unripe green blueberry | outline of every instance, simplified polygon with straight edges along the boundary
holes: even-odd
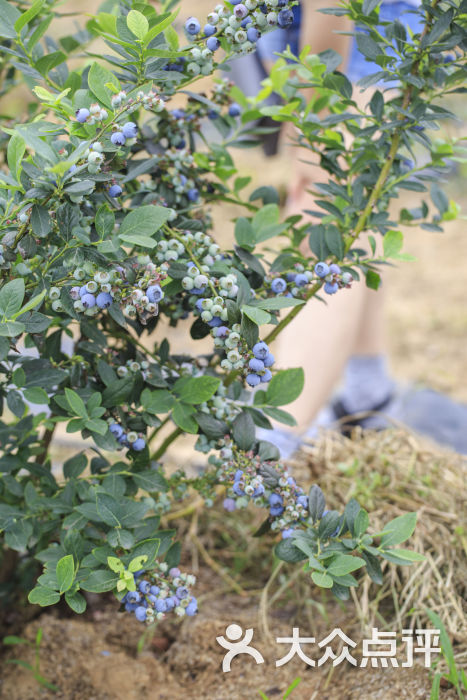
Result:
[[[74,309],[79,312],[83,312],[85,308],[83,304],[80,299],[79,299],[75,301],[73,305]]]
[[[206,286],[208,283],[208,278],[204,275],[200,274],[195,277],[194,282],[196,287],[198,288]]]
[[[201,70],[201,74],[207,76],[211,75],[211,74],[213,70],[213,63],[211,62],[209,62],[202,66]]]
[[[22,214],[21,212],[18,218],[21,223],[26,223],[28,220],[28,215],[26,212],[22,212]]]
[[[229,25],[232,29],[237,30],[241,27],[241,21],[240,21],[233,15],[231,15],[228,20],[229,24]]]
[[[214,304],[211,309],[211,313],[215,316],[219,316],[222,312],[224,309],[222,306]]]
[[[137,311],[135,307],[131,304],[127,304],[123,312],[131,318],[136,318],[137,314]]]
[[[228,320],[228,312],[226,308],[223,308],[220,314],[220,316],[221,320],[226,321]]]
[[[57,287],[51,287],[50,291],[49,292],[49,297],[52,301],[57,300],[60,298],[60,289]]]
[[[196,76],[200,74],[201,70],[200,65],[194,62],[190,62],[187,67],[187,71],[191,74]]]
[[[191,49],[190,53],[192,58],[195,60],[193,61],[197,61],[202,57],[202,53],[201,50],[197,47],[196,47],[192,49]]]
[[[127,435],[128,442],[132,443],[136,441],[138,438],[138,434],[134,431],[130,431]]]
[[[164,257],[166,261],[174,261],[178,260],[178,256],[179,257],[177,252],[173,250],[169,250],[165,253]]]
[[[128,371],[127,367],[123,366],[119,366],[116,371],[118,376],[121,378],[125,377],[128,373]]]
[[[238,351],[234,349],[231,349],[227,354],[227,359],[232,363],[238,362],[239,361],[241,357]]]
[[[235,34],[234,38],[238,43],[242,43],[246,41],[247,40],[247,36],[246,32],[242,29],[239,29]]]
[[[52,308],[55,312],[59,312],[63,311],[63,305],[60,299],[55,299],[52,303]]]
[[[130,363],[129,368],[132,372],[136,372],[140,370],[141,368],[141,364],[136,361],[134,361]]]
[[[232,363],[227,359],[223,359],[220,364],[221,368],[226,369],[224,370],[231,371],[233,368]]]
[[[74,271],[73,276],[76,280],[80,281],[84,279],[85,275],[86,274],[84,269],[82,268],[76,268]]]
[[[195,286],[192,278],[187,276],[182,279],[181,283],[183,288],[188,291],[192,289]]]
[[[210,311],[206,310],[201,313],[201,319],[207,323],[211,321],[213,317],[212,313]]]

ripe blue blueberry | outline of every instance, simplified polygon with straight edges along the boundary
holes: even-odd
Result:
[[[302,287],[308,284],[308,279],[306,275],[302,273],[298,273],[295,277],[294,281],[296,286],[298,287]]]
[[[177,596],[180,600],[185,598],[188,597],[189,593],[188,589],[185,587],[182,586],[177,588],[176,593]]]
[[[96,298],[93,294],[87,293],[81,297],[81,301],[85,308],[92,308],[95,306],[96,302]]]
[[[199,197],[199,190],[196,188],[190,188],[187,192],[187,196],[190,201],[193,202],[197,201]]]
[[[334,294],[338,291],[339,287],[337,283],[334,283],[326,282],[324,286],[324,292],[330,295]]]
[[[207,39],[206,44],[207,48],[211,51],[216,51],[220,46],[220,42],[217,37],[213,36],[212,36]]]
[[[251,26],[247,28],[247,38],[250,42],[254,43],[258,40],[260,36],[259,32],[255,27]]]
[[[283,293],[287,288],[287,284],[285,280],[280,277],[275,279],[271,282],[271,287],[272,291],[276,294]]]
[[[164,297],[164,293],[159,285],[153,285],[148,287],[146,291],[146,295],[151,303],[159,303]]]
[[[253,346],[252,350],[255,357],[255,358],[263,360],[266,358],[269,353],[269,349],[266,343],[262,341],[260,341]]]
[[[335,274],[340,274],[341,270],[341,269],[338,264],[333,263],[329,266],[330,272],[330,273]]]
[[[146,608],[143,606],[138,606],[135,611],[135,616],[138,621],[143,622],[146,620],[147,612],[146,613]]]
[[[117,131],[113,133],[112,134],[110,138],[111,142],[115,145],[124,145],[126,141],[126,137],[124,136],[123,132]]]
[[[241,112],[241,106],[236,103],[232,103],[229,107],[228,112],[229,116],[233,117],[237,117],[240,116]]]
[[[272,353],[268,352],[266,356],[263,360],[264,366],[267,368],[271,367],[274,363],[275,359]]]
[[[154,585],[153,585],[150,587],[150,593],[155,596],[159,595],[160,589],[158,586]]]
[[[188,616],[192,616],[196,614],[197,610],[197,602],[195,598],[192,598],[185,610],[186,615]]]
[[[136,609],[138,604],[126,602],[125,605],[125,610],[128,612],[134,612]]]
[[[173,578],[177,578],[180,576],[181,572],[179,568],[177,567],[172,567],[169,571],[169,575]]]
[[[277,516],[281,515],[284,510],[282,497],[278,494],[273,493],[269,498],[270,510],[270,514],[273,516]]]
[[[139,592],[137,591],[130,591],[126,594],[126,598],[127,602],[132,603],[139,603],[141,600],[141,596]]]
[[[263,361],[256,358],[252,358],[249,362],[248,367],[255,372],[259,372],[264,370],[264,363]]]
[[[251,373],[246,376],[246,381],[249,386],[254,387],[259,385],[261,380],[259,375],[252,373]]]
[[[329,266],[324,262],[319,262],[315,265],[314,270],[315,273],[318,277],[323,278],[329,274],[330,270]]]
[[[81,108],[76,111],[76,117],[78,121],[78,122],[82,123],[86,122],[87,119],[90,115],[90,111],[86,108]]]
[[[115,198],[120,196],[122,194],[123,190],[120,185],[116,184],[114,184],[108,189],[108,193],[111,197]]]
[[[234,15],[237,19],[241,20],[245,18],[248,14],[248,10],[244,4],[240,2],[235,6],[234,11]]]
[[[109,426],[110,433],[111,432],[117,439],[121,437],[123,433],[124,432],[122,427],[118,424],[114,423]]]
[[[216,28],[214,25],[207,23],[204,27],[204,33],[206,37],[209,37],[216,33]]]
[[[233,512],[236,508],[236,503],[234,499],[230,498],[225,498],[223,502],[223,508],[229,512]]]
[[[105,292],[101,292],[97,295],[96,299],[96,303],[99,308],[104,309],[102,308],[107,308],[113,304],[113,299],[110,293]]]
[[[151,584],[146,580],[142,580],[138,585],[138,587],[141,593],[146,594],[148,594],[150,590],[150,586]]]
[[[139,438],[133,442],[131,446],[134,451],[141,451],[145,448],[146,444],[145,440],[143,438]]]
[[[138,130],[138,129],[137,125],[133,122],[129,121],[131,122],[126,122],[122,127],[122,132],[126,139],[127,138],[136,138]]]
[[[305,495],[299,495],[297,499],[297,504],[298,504],[307,509],[308,509],[308,497]]]
[[[294,528],[287,528],[282,531],[282,539],[287,539],[293,537],[293,536],[295,532]]]
[[[265,369],[260,379],[262,383],[266,383],[270,381],[272,378],[272,374],[270,370],[269,369]]]
[[[278,13],[277,18],[278,25],[282,28],[286,28],[290,26],[293,22],[294,18],[293,11],[288,8],[284,8]]]
[[[157,599],[155,604],[155,608],[157,612],[166,612],[167,608],[166,600],[164,599],[158,598],[160,599]]]
[[[186,20],[185,24],[185,28],[188,34],[193,35],[199,34],[201,27],[199,22],[195,17],[191,17]]]

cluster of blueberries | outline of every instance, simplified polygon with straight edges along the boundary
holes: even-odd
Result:
[[[115,438],[119,444],[123,447],[129,448],[137,452],[143,450],[146,446],[146,442],[143,436],[134,431],[125,432],[123,428],[120,424],[114,422],[109,425],[109,431]]]
[[[82,282],[81,286],[73,286],[69,292],[74,304],[74,309],[78,312],[83,312],[87,315],[93,316],[117,302],[125,314],[130,318],[139,317],[145,323],[147,318],[158,314],[158,305],[165,296],[160,284],[164,276],[156,265],[151,262],[135,266],[136,280],[131,284],[126,278],[126,271],[124,267],[118,266],[108,271],[104,270],[96,270],[95,265],[89,262],[74,270],[73,276],[75,280]],[[53,300],[54,293],[60,295],[60,289],[52,288],[50,295]],[[84,283],[86,276],[92,277]]]
[[[350,272],[342,272],[340,266],[334,263],[328,265],[326,262],[318,262],[314,268],[314,273],[304,269],[302,265],[296,267],[302,268],[296,272],[287,273],[284,277],[275,277],[270,283],[271,290],[274,294],[289,297],[298,297],[304,291],[304,287],[310,283],[315,279],[324,279],[323,289],[326,294],[331,295],[335,294],[339,288],[350,288],[353,278]]]
[[[267,0],[263,2],[256,0],[231,0],[230,6],[219,4],[214,9],[207,17],[207,22],[202,29],[197,17],[189,17],[185,23],[185,30],[188,36],[205,41],[206,50],[212,53],[219,49],[222,38],[229,44],[229,48],[235,52],[241,54],[253,51],[257,41],[264,32],[277,27],[286,28],[292,24],[294,18],[291,6],[297,3],[286,0]]]
[[[325,281],[323,288],[324,292],[330,295],[335,294],[341,287],[350,288],[353,278],[350,272],[342,272],[340,266],[334,263],[329,265],[325,262],[321,261],[315,265],[314,270],[317,277]]]
[[[223,461],[219,471],[219,480],[228,484],[228,491],[223,503],[225,509],[231,512],[237,509],[245,508],[251,500],[256,506],[267,508],[271,519],[271,530],[280,531],[284,539],[293,536],[295,529],[308,515],[308,498],[302,488],[298,486],[283,464],[279,462],[273,467],[269,464],[265,465],[258,456],[249,458],[232,456],[232,450],[220,450],[220,456]]]
[[[164,619],[165,615],[172,611],[179,617],[188,616],[194,616],[198,610],[196,598],[191,595],[190,589],[196,582],[195,575],[182,573],[178,567],[169,568],[166,562],[156,564],[155,569],[149,573],[143,570],[136,572],[134,576],[136,590],[127,592],[121,601],[126,611],[133,613],[138,621],[148,623]]]

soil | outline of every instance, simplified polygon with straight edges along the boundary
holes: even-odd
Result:
[[[32,641],[40,625],[43,631],[40,659],[40,671],[45,678],[60,688],[57,693],[41,689],[28,671],[13,665],[4,664],[0,689],[0,698],[7,700],[59,700],[259,700],[261,691],[271,700],[279,699],[295,678],[300,677],[301,682],[291,695],[291,700],[392,700],[396,697],[413,700],[429,698],[431,685],[428,670],[422,667],[406,668],[356,668],[345,662],[333,668],[329,661],[320,668],[311,668],[296,658],[279,668],[275,668],[275,659],[283,657],[290,646],[275,645],[275,636],[289,636],[298,609],[290,607],[270,616],[272,639],[268,642],[259,629],[257,599],[222,594],[222,582],[211,576],[203,583],[219,593],[204,604],[198,616],[181,624],[163,623],[146,651],[136,656],[136,646],[143,627],[136,624],[132,616],[118,613],[112,603],[85,618],[61,619],[49,611],[26,626],[21,634]],[[231,671],[224,674],[221,667],[224,652],[216,641],[216,637],[224,634],[227,626],[233,622],[255,630],[252,644],[264,655],[265,663],[257,666],[251,657],[239,657],[233,661]],[[303,635],[322,639],[335,627],[340,627],[353,641],[362,640],[348,613],[344,613],[336,602],[327,606],[328,622],[316,615],[313,625],[303,619],[295,622]],[[33,651],[26,647],[17,647],[8,652],[7,659],[18,658],[32,662]],[[453,689],[442,690],[441,700],[452,700],[457,697]],[[360,664],[360,641],[354,653]],[[398,655],[400,664],[404,658],[402,650]],[[305,653],[312,648],[303,645]]]

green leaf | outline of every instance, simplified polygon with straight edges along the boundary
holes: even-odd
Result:
[[[280,541],[276,546],[274,550],[275,553],[278,558],[289,563],[296,563],[307,559],[307,555],[294,545],[290,538],[285,539]]]
[[[325,509],[325,498],[321,488],[317,484],[313,484],[310,489],[308,496],[308,507],[310,515],[313,523],[315,523],[322,518],[323,513]]]
[[[7,156],[8,165],[11,172],[19,183],[20,176],[22,167],[21,166],[22,161],[26,148],[26,143],[22,136],[19,133],[15,132],[8,143]]]
[[[38,306],[40,306],[47,293],[45,289],[37,295],[33,297],[14,315],[13,319],[15,319],[18,315],[23,314],[29,311]]]
[[[0,336],[8,337],[12,337],[17,336],[24,332],[25,326],[23,323],[14,321],[0,321]]]
[[[275,374],[269,384],[266,392],[265,403],[272,406],[279,406],[291,403],[301,394],[304,386],[304,372],[302,368],[292,368],[294,369],[282,370]]]
[[[81,589],[91,592],[100,593],[113,590],[116,586],[116,585],[119,578],[113,571],[99,569],[91,571],[89,575],[85,580],[80,582]]]
[[[265,299],[258,302],[254,305],[258,308],[266,310],[278,310],[289,307],[301,305],[305,303],[303,300],[292,297],[285,297],[277,296],[271,298]]]
[[[45,4],[45,0],[36,0],[30,8],[19,17],[16,21],[14,26],[17,32],[20,33],[23,27],[27,25],[40,11]]]
[[[196,434],[198,431],[198,425],[193,416],[195,410],[192,406],[183,403],[177,402],[174,407],[172,413],[172,418],[176,425],[183,430],[191,434]]]
[[[177,380],[174,386],[174,391],[182,402],[195,405],[209,400],[216,392],[220,384],[220,378],[205,375],[200,377],[183,377]]]
[[[237,219],[235,226],[235,238],[239,246],[248,248],[252,249],[255,245],[255,240],[254,233],[252,225],[248,219],[244,217],[241,217]]]
[[[122,525],[121,520],[120,507],[118,502],[112,497],[104,493],[98,493],[96,500],[97,511],[104,522],[108,525],[115,527],[121,527]]]
[[[124,235],[132,240],[136,236],[145,236],[149,237],[156,233],[168,219],[170,215],[170,211],[165,207],[150,205],[145,205],[131,211],[124,219],[121,224],[119,231],[119,237]]]
[[[150,30],[146,35],[144,39],[143,44],[145,47],[149,45],[156,36],[163,32],[172,25],[178,14],[180,8],[176,8],[178,9],[166,17],[157,22]]]
[[[67,592],[65,595],[65,599],[70,608],[77,614],[82,614],[86,609],[87,604],[85,598],[78,592],[71,594]]]
[[[0,290],[0,312],[3,316],[5,320],[9,319],[17,313],[21,308],[25,292],[25,284],[23,278],[17,278],[5,284]]]
[[[241,308],[242,312],[248,316],[255,324],[259,325],[263,325],[268,323],[272,320],[270,314],[263,310],[259,308],[247,305],[243,305]]]
[[[144,15],[140,12],[136,10],[131,10],[128,14],[126,19],[127,25],[130,30],[137,38],[141,40],[145,37],[149,30],[149,25],[148,21]]]
[[[333,579],[328,574],[316,571],[312,571],[311,577],[314,583],[318,586],[324,588],[332,588],[334,584]]]
[[[234,441],[241,450],[250,450],[255,439],[255,425],[252,416],[244,410],[234,419],[232,426],[232,436]]]
[[[24,552],[26,549],[30,538],[33,533],[33,526],[30,520],[18,519],[11,525],[10,525],[5,533],[5,541],[8,547],[17,551]]]
[[[15,27],[15,23],[17,22],[21,15],[17,8],[5,0],[0,0],[0,36],[6,38],[16,38],[17,34]]]
[[[31,403],[39,405],[49,404],[49,398],[47,392],[40,387],[32,387],[24,390],[24,395],[25,399]]]
[[[330,575],[339,576],[344,576],[362,567],[365,563],[363,559],[350,555],[338,554],[332,561],[327,570]]]
[[[383,534],[381,538],[381,547],[385,549],[400,544],[408,539],[413,533],[415,529],[417,517],[417,513],[407,513],[397,517],[391,521],[384,527],[384,532],[387,534]]]
[[[125,243],[129,243],[133,246],[137,246],[145,248],[152,249],[156,247],[157,243],[150,237],[138,234],[134,234],[130,235],[126,234],[119,234],[119,239]]]
[[[129,564],[128,569],[131,573],[133,573],[143,568],[143,567],[146,563],[148,559],[147,555],[139,555],[131,559]]]
[[[369,524],[369,516],[365,509],[361,508],[358,513],[353,524],[352,534],[357,538],[361,538],[368,528]]]
[[[345,254],[345,250],[344,243],[342,235],[339,230],[335,227],[329,227],[325,232],[325,241],[327,246],[332,254],[336,256],[338,260],[342,260]]]
[[[116,557],[111,556],[107,556],[107,563],[110,569],[115,572],[118,573],[123,572],[125,568],[124,565],[121,560]]]
[[[390,230],[384,235],[383,240],[383,249],[385,257],[394,257],[398,255],[402,247],[403,243],[403,236],[402,232],[394,230]]]
[[[113,212],[109,208],[107,204],[102,204],[98,209],[96,213],[95,220],[95,227],[98,234],[100,238],[108,238],[112,234],[115,224],[115,216]]]
[[[111,71],[95,61],[91,66],[88,76],[88,87],[96,98],[106,107],[113,110],[111,100],[113,93],[105,85],[109,83],[115,86],[115,92],[118,92],[121,88],[118,80]]]
[[[150,493],[155,492],[167,492],[169,488],[168,482],[165,478],[159,471],[153,469],[149,469],[144,472],[134,473],[132,478],[138,487]]]
[[[366,57],[370,59],[375,59],[379,57],[382,53],[382,51],[377,43],[370,37],[366,34],[361,33],[357,33],[355,37],[357,42],[358,50]]]
[[[141,405],[146,411],[155,415],[169,412],[172,408],[175,402],[174,396],[168,390],[158,390],[152,391],[147,388],[143,390],[141,397]]]
[[[277,421],[289,426],[294,426],[298,424],[295,419],[291,414],[276,407],[265,407],[261,410],[269,417]]]
[[[44,587],[40,585],[31,590],[28,596],[28,600],[31,604],[35,604],[39,605],[43,607],[55,604],[60,600],[60,594],[53,590]]]
[[[393,549],[388,550],[390,554],[394,556],[407,561],[408,562],[418,562],[423,561],[427,558],[423,554],[416,552],[412,550],[391,548]]]
[[[65,388],[65,393],[67,401],[73,414],[78,416],[84,419],[88,417],[87,410],[83,400],[81,398],[76,392],[68,388]]]
[[[74,557],[70,554],[63,557],[57,562],[56,569],[56,576],[59,587],[60,593],[63,593],[71,588],[75,577]]]
[[[380,286],[381,282],[381,278],[379,274],[372,270],[367,270],[365,278],[367,287],[374,290],[378,290]]]

